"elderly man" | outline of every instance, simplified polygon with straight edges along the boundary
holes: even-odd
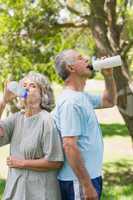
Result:
[[[56,123],[57,127],[60,132],[63,141],[63,145],[65,154],[65,162],[63,167],[60,171],[58,177],[60,185],[62,196],[62,200],[95,200],[100,199],[102,188],[102,180],[101,176],[103,153],[103,144],[101,131],[94,111],[95,108],[107,108],[111,107],[115,104],[116,100],[116,88],[113,76],[113,72],[112,69],[107,69],[101,70],[105,80],[105,90],[102,95],[92,95],[87,93],[83,91],[87,79],[91,77],[93,72],[92,67],[89,63],[88,59],[79,54],[76,50],[69,49],[62,52],[56,57],[56,69],[59,75],[64,81],[64,89],[62,93],[59,97],[55,108],[53,113],[53,117]]]

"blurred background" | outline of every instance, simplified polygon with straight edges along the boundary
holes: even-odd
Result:
[[[89,57],[95,56],[99,58],[103,56],[121,55],[123,63],[123,67],[118,67],[114,69],[114,75],[117,87],[118,99],[117,105],[113,108],[96,110],[96,111],[103,133],[105,147],[103,172],[104,182],[103,195],[102,200],[133,200],[133,154],[132,150],[133,134],[133,84],[132,80],[133,76],[133,0],[28,0],[0,0],[0,98],[2,98],[2,94],[4,83],[7,79],[14,80],[18,80],[31,70],[37,71],[46,74],[49,78],[53,87],[56,99],[62,88],[63,83],[56,74],[54,68],[54,59],[57,54],[64,49],[69,48],[73,48]],[[7,175],[6,158],[9,153],[9,145],[0,148],[0,198],[1,200]],[[97,72],[94,78],[87,81],[85,90],[96,94],[101,93],[104,89],[104,81],[100,72]],[[17,111],[15,105],[8,105],[6,111],[2,117],[6,117],[9,113]]]

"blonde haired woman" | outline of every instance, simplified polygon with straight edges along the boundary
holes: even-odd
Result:
[[[5,190],[3,200],[60,200],[60,193],[58,184],[56,176],[58,169],[62,166],[63,156],[61,144],[59,136],[56,132],[52,119],[49,112],[53,104],[53,95],[52,90],[48,81],[46,77],[38,73],[34,72],[30,72],[20,83],[27,89],[28,93],[27,97],[23,103],[24,107],[24,111],[13,114],[4,120],[0,121],[0,130],[1,134],[0,141],[0,147],[6,144],[10,144],[10,155],[7,159],[7,164],[9,167],[9,171]],[[4,109],[5,105],[13,99],[14,95],[10,92],[6,90],[3,96],[3,100],[0,104],[0,114]]]

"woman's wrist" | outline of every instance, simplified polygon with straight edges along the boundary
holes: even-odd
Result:
[[[2,100],[1,100],[0,103],[0,118],[1,118],[4,108],[5,110],[6,102]]]
[[[3,98],[0,102],[0,110],[4,110],[5,107],[7,103]]]
[[[3,109],[5,107],[7,103],[5,99],[3,98],[0,103]]]

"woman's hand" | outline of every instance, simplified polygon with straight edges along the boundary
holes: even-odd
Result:
[[[5,88],[3,98],[4,103],[8,103],[11,102],[15,97],[16,99],[16,95],[8,90],[9,89]]]
[[[20,169],[24,168],[24,160],[15,158],[16,157],[11,156],[9,157],[7,157],[7,163],[8,167],[13,168],[20,168]]]

